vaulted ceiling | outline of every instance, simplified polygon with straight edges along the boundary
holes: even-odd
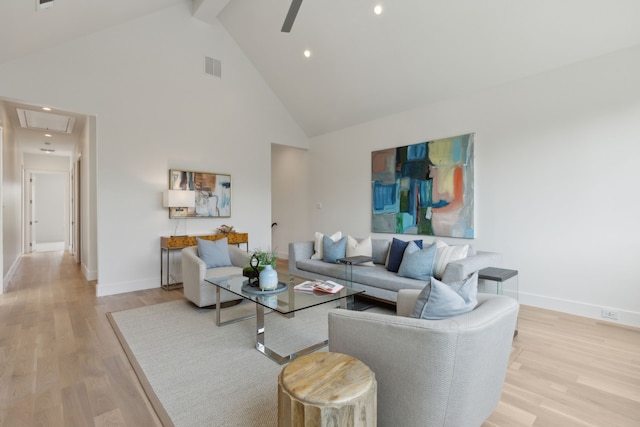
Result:
[[[314,136],[436,101],[508,82],[640,44],[640,0],[303,0],[290,34],[280,31],[292,0],[110,0],[106,1],[58,0],[52,8],[42,12],[35,12],[35,0],[1,0],[0,8],[0,63],[55,45],[182,2],[192,3],[194,17],[204,21],[222,23],[306,133]],[[384,8],[379,16],[372,12],[376,3]],[[306,48],[312,53],[308,59],[302,54]]]

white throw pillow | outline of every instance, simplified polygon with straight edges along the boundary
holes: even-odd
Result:
[[[434,275],[437,279],[441,279],[444,273],[446,267],[449,262],[455,261],[466,258],[469,250],[469,245],[457,246],[450,246],[444,242],[436,239],[437,251],[434,266]]]
[[[314,242],[314,253],[311,258],[312,259],[323,260],[324,256],[323,245],[323,240],[324,234],[316,232]],[[342,234],[339,230],[332,235],[328,236],[332,241],[336,242],[342,238]]]
[[[372,243],[371,236],[368,237],[359,241],[351,236],[347,236],[346,257],[359,256],[365,256],[372,257]],[[364,263],[357,265],[368,266],[374,266],[373,261]]]

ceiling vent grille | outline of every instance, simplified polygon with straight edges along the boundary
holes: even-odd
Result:
[[[63,133],[71,134],[73,131],[76,119],[70,116],[64,115],[17,108],[16,110],[21,127],[34,130],[47,131],[53,131]]]
[[[55,2],[55,0],[36,0],[36,11],[47,9],[53,6]]]
[[[221,78],[222,73],[221,68],[221,60],[206,56],[205,57],[205,73],[216,77]]]

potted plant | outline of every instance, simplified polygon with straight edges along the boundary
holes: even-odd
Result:
[[[275,249],[273,251],[269,250],[265,251],[258,249],[253,251],[253,256],[256,256],[260,262],[259,265],[259,270],[263,269],[265,265],[271,265],[273,269],[276,267],[277,253]]]
[[[262,271],[266,265],[271,265],[272,268],[276,268],[277,255],[277,251],[275,249],[266,251],[259,249],[255,249],[252,253],[250,258],[254,257],[258,259],[259,263],[257,267],[258,271]],[[243,269],[243,274],[246,276],[250,276],[250,274],[253,270],[252,266],[248,266]]]

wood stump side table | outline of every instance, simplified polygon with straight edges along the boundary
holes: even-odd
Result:
[[[306,355],[296,359],[283,368],[278,378],[278,427],[316,426],[349,427],[375,427],[377,422],[377,385],[374,374],[364,363],[353,357],[340,353],[320,352]]]

